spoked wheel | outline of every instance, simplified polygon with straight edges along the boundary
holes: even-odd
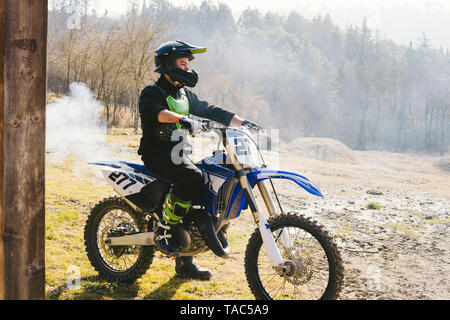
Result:
[[[138,232],[146,231],[146,224],[141,214],[132,209],[125,201],[118,197],[112,197],[103,200],[94,207],[86,223],[84,235],[87,254],[92,265],[100,275],[110,281],[125,282],[133,282],[140,277],[146,272],[153,260],[154,252],[154,246],[109,246],[109,242],[108,238],[116,236],[121,236]]]
[[[246,274],[249,286],[256,299],[296,300],[337,299],[343,280],[343,267],[341,258],[336,245],[326,230],[315,222],[297,213],[283,213],[269,219],[270,228],[284,261],[284,267],[275,269],[271,266],[267,258],[259,230],[255,230],[248,243],[246,251],[245,264]]]

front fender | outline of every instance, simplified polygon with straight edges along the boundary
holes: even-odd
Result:
[[[298,174],[291,172],[278,170],[266,169],[251,172],[246,176],[253,187],[258,182],[268,179],[287,179],[292,181],[310,193],[317,196],[324,197],[319,187],[313,182],[307,178]]]
[[[254,171],[247,174],[247,177],[252,188],[254,188],[258,182],[268,179],[287,179],[292,181],[310,193],[317,196],[324,197],[319,187],[315,183],[311,181],[307,178],[298,174],[292,172],[277,170],[265,169],[261,169],[263,170]],[[230,204],[228,207],[228,211],[226,217],[228,219],[232,219],[237,218],[240,214],[242,210],[247,208],[248,204],[247,200],[243,193],[242,189],[239,183],[236,187],[230,200]],[[233,206],[234,211],[230,210]]]

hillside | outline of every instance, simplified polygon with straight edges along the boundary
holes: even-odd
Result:
[[[230,6],[224,3],[214,4],[208,0],[187,7],[176,5],[167,0],[147,0],[145,6],[132,8],[128,13],[114,19],[105,16],[87,15],[80,20],[80,29],[68,30],[65,23],[70,15],[64,1],[59,2],[49,14],[48,89],[59,94],[68,94],[71,82],[84,82],[93,92],[94,96],[104,107],[103,113],[109,126],[122,127],[127,124],[138,130],[137,93],[160,76],[154,70],[154,52],[164,42],[177,39],[207,48],[207,52],[196,57],[189,67],[199,73],[199,82],[193,90],[201,99],[224,107],[268,128],[283,128],[281,139],[287,141],[300,136],[330,137],[343,142],[352,149],[444,154],[449,151],[450,140],[448,102],[450,98],[450,52],[445,49],[431,46],[432,40],[425,35],[411,39],[409,45],[401,45],[384,36],[365,19],[341,29],[331,15],[319,15],[309,19],[294,10],[282,14],[271,11],[263,12],[255,8],[246,8],[235,19]],[[82,6],[87,1],[73,0]]]

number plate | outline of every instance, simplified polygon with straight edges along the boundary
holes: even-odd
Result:
[[[113,170],[115,171],[107,170],[102,170],[104,175],[106,178],[109,184],[111,184],[118,193],[124,196],[127,196],[132,194],[137,193],[147,184],[151,182],[148,177],[145,178],[138,175],[132,174],[128,172]]]
[[[226,132],[227,136],[227,140],[229,144],[235,153],[239,163],[246,165],[250,167],[255,168],[259,166],[258,155],[258,151],[256,146],[254,142],[248,137],[244,134],[238,131],[234,130],[227,130]]]

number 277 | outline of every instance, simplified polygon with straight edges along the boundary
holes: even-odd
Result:
[[[126,174],[122,172],[111,172],[111,174],[109,176],[110,179],[118,185],[127,180],[130,182],[121,188],[124,190],[125,190],[132,185],[136,184],[136,181],[132,179]]]

